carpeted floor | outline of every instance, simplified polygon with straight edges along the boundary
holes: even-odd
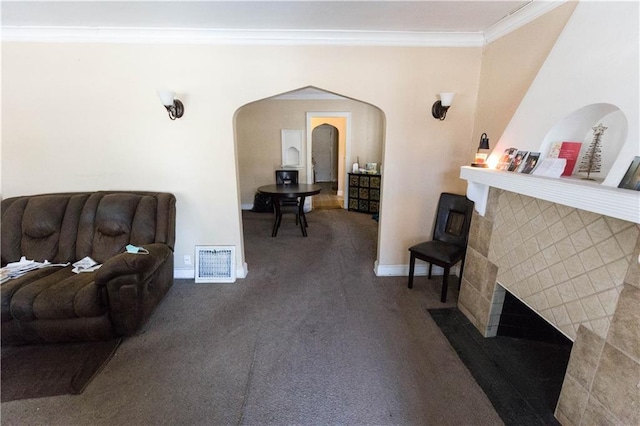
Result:
[[[426,309],[454,306],[457,295],[454,288],[447,304],[439,303],[439,282],[417,278],[413,290],[406,289],[406,277],[376,277],[373,272],[377,240],[377,223],[369,216],[337,209],[313,211],[307,215],[309,238],[303,238],[292,217],[284,218],[277,238],[271,238],[272,215],[245,211],[243,221],[248,277],[233,284],[195,284],[191,281],[177,281],[140,335],[124,340],[111,361],[81,394],[2,403],[2,424],[96,425],[105,424],[157,425],[164,424],[248,425],[333,424],[368,425],[496,425],[502,422],[482,391],[428,313]]]

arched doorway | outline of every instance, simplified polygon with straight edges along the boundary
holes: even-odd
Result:
[[[340,133],[340,129],[333,125],[327,123],[323,123],[313,128],[311,132],[311,145],[312,157],[313,181],[322,187],[321,193],[313,197],[313,209],[327,209],[344,208],[344,200],[342,195],[342,191],[339,191],[339,164],[344,163],[339,160],[341,151],[344,151],[345,139]],[[342,121],[345,123],[339,127],[345,130],[346,126],[346,121],[343,117]],[[315,117],[312,121],[312,125],[316,120],[323,120],[319,117]]]
[[[241,209],[250,210],[253,206],[256,189],[266,183],[274,183],[274,170],[282,168],[284,164],[282,156],[282,130],[303,132],[300,147],[299,178],[302,183],[313,183],[312,144],[312,129],[323,124],[329,124],[339,129],[338,168],[337,174],[338,184],[337,194],[348,200],[347,173],[351,172],[352,165],[358,158],[361,163],[382,163],[385,121],[384,113],[378,108],[368,103],[352,99],[314,88],[305,88],[249,103],[239,108],[235,116],[235,128]]]
[[[337,189],[338,163],[338,138],[339,132],[337,128],[329,124],[323,124],[312,129],[312,162],[315,182],[336,182],[336,191]]]
[[[241,209],[247,211],[253,208],[257,188],[268,183],[275,183],[275,170],[284,168],[282,133],[302,133],[302,138],[299,145],[300,157],[296,168],[299,172],[299,182],[304,183],[313,182],[312,147],[312,129],[323,124],[329,124],[338,129],[338,193],[344,198],[343,206],[348,197],[348,175],[354,162],[358,159],[364,164],[368,162],[381,164],[384,149],[385,115],[378,107],[359,100],[349,98],[311,87],[307,87],[245,104],[236,111],[234,118],[238,180]],[[361,215],[364,213],[348,212],[354,215]]]

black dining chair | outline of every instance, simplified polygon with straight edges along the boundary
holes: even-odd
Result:
[[[432,240],[420,243],[409,248],[410,258],[408,288],[413,288],[414,271],[416,258],[428,262],[428,279],[432,277],[432,268],[433,264],[444,268],[441,295],[441,302],[446,302],[448,287],[448,278],[451,267],[460,262],[459,285],[461,284],[469,232],[474,205],[473,201],[462,195],[447,193],[440,194]]]
[[[298,184],[298,170],[275,170],[276,185]],[[280,207],[281,213],[291,213],[295,214],[296,220],[296,225],[298,225],[300,219],[299,214],[299,202],[298,198],[283,198],[280,203]],[[280,221],[281,217],[277,219]]]

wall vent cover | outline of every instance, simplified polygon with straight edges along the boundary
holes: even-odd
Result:
[[[235,246],[196,246],[195,283],[232,283],[236,281],[235,266]]]

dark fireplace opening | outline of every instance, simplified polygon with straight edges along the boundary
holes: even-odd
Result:
[[[513,382],[520,395],[536,410],[554,413],[564,379],[572,347],[572,341],[525,304],[506,290],[503,307],[497,332],[496,340],[501,347],[501,369]]]
[[[505,297],[497,333],[498,336],[502,336],[525,339],[562,345],[572,346],[572,341],[525,304],[509,292],[505,291]]]

